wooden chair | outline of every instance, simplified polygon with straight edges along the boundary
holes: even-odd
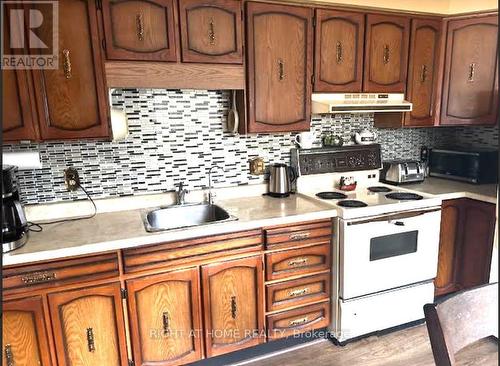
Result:
[[[455,294],[438,304],[425,304],[424,309],[425,317],[435,362],[437,366],[452,366],[456,365],[454,356],[460,349],[481,339],[491,336],[498,337],[498,284],[494,283],[462,291]]]

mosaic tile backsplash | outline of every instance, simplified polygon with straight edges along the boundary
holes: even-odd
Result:
[[[43,169],[20,171],[18,175],[23,203],[39,203],[84,198],[83,192],[66,192],[62,171],[70,165],[79,171],[83,186],[96,198],[131,195],[171,190],[180,182],[184,182],[190,190],[204,188],[208,185],[207,170],[213,164],[221,165],[225,171],[216,170],[213,175],[215,187],[243,185],[262,182],[263,177],[249,175],[248,161],[259,155],[267,162],[289,162],[289,150],[294,146],[295,133],[280,134],[236,135],[224,131],[230,100],[229,91],[217,91],[144,89],[118,89],[113,92],[112,105],[124,109],[128,117],[130,136],[123,142],[87,141],[58,142],[24,145],[4,145],[4,151],[17,151],[36,150],[40,152]],[[347,141],[351,141],[354,133],[365,128],[376,132],[382,147],[383,159],[404,158],[418,158],[421,146],[438,146],[453,140],[465,144],[473,143],[488,146],[497,146],[498,128],[458,128],[408,129],[374,129],[372,114],[345,114],[325,117],[312,116],[311,130],[319,136],[330,131],[339,134]]]

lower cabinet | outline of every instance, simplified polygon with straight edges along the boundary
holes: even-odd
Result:
[[[261,255],[247,258],[218,263],[202,267],[202,279],[204,310],[206,355],[209,357],[223,354],[265,342],[263,318],[263,267]]]
[[[53,325],[53,330],[58,361],[58,365],[62,366],[77,365],[98,365],[115,366],[128,364],[126,348],[125,333],[120,284],[118,282],[102,286],[90,287],[53,293],[48,295],[50,312]]]
[[[48,342],[48,336],[44,321],[42,299],[40,296],[39,296],[3,302],[2,323],[2,357],[3,361],[2,365],[7,366],[19,365],[28,366],[47,366],[51,364]]]

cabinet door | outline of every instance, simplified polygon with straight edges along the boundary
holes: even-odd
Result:
[[[179,0],[182,50],[182,62],[231,63],[241,64],[243,60],[242,43],[242,12],[240,0]]]
[[[121,60],[144,60],[167,61],[177,61],[176,48],[175,6],[173,0],[102,0],[103,12],[103,19],[106,41],[106,53],[108,59]]]
[[[116,283],[102,286],[85,288],[49,294],[49,302],[59,366],[82,365],[102,365],[111,366],[120,365],[124,366],[128,363],[126,350],[124,324],[120,284]]]
[[[94,0],[67,0],[59,2],[59,20],[58,33],[59,37],[58,52],[59,68],[52,70],[33,70],[35,91],[40,121],[40,129],[42,140],[109,137],[109,131],[107,114],[108,104],[108,98],[103,77],[103,66],[100,50],[101,46],[97,33],[97,16]],[[47,20],[38,28],[34,30],[44,40],[52,31],[52,22]],[[44,14],[46,7],[39,10]],[[44,19],[52,19],[47,15]]]
[[[312,37],[312,10],[308,8],[272,4],[248,2],[247,6],[248,54],[248,94],[249,110],[248,132],[280,132],[309,130],[310,124],[311,91]]]
[[[365,68],[364,73],[364,91],[369,92],[393,92],[404,93],[406,88],[406,81],[408,61],[408,50],[410,23],[409,18],[389,15],[377,15],[367,14],[366,32]]]
[[[3,302],[2,324],[2,366],[16,365],[31,366],[46,366],[51,365],[48,341],[48,336],[44,321],[42,302],[41,297],[32,297],[23,299]]]
[[[264,342],[263,329],[263,283],[262,260],[260,256],[247,258],[210,265],[202,267],[202,276],[204,309],[206,356],[211,357],[255,345]]]
[[[189,363],[201,359],[202,355],[201,346],[201,331],[199,281],[198,269],[185,270],[136,279],[127,281],[129,312],[134,356],[137,365],[179,365]]]
[[[321,9],[316,11],[315,46],[315,74],[314,90],[318,92],[362,92],[362,77],[364,38],[364,14]]]
[[[440,20],[424,19],[412,19],[412,26],[410,46],[407,97],[413,104],[413,110],[405,114],[404,126],[433,126],[438,120],[438,115],[436,109],[438,106],[437,90],[440,85],[439,70],[441,35],[442,22]]]
[[[497,124],[498,100],[498,70],[497,63],[498,51],[497,46],[498,16],[489,16],[462,20],[452,20],[448,23],[442,106],[441,125],[493,124]]]

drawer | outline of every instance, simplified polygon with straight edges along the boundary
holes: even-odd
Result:
[[[330,324],[330,301],[322,303],[267,316],[267,326],[269,339],[277,339],[301,333],[315,329],[324,328]]]
[[[317,271],[326,270],[331,268],[331,245],[329,244],[322,245],[270,253],[266,254],[266,280],[272,280],[281,279],[292,276],[312,273]]]
[[[324,244],[331,243],[332,233],[332,221],[329,219],[320,221],[310,222],[289,226],[283,226],[265,229],[265,240],[267,249],[276,249],[309,244]]]
[[[118,259],[117,253],[106,254],[58,261],[41,264],[28,265],[3,269],[3,289],[6,294],[12,294],[35,289],[48,288],[75,283],[104,279],[114,277],[119,275]]]
[[[331,273],[318,275],[274,284],[266,286],[267,311],[283,310],[290,307],[294,307],[311,303],[323,300],[328,300],[330,297],[330,293]]]

